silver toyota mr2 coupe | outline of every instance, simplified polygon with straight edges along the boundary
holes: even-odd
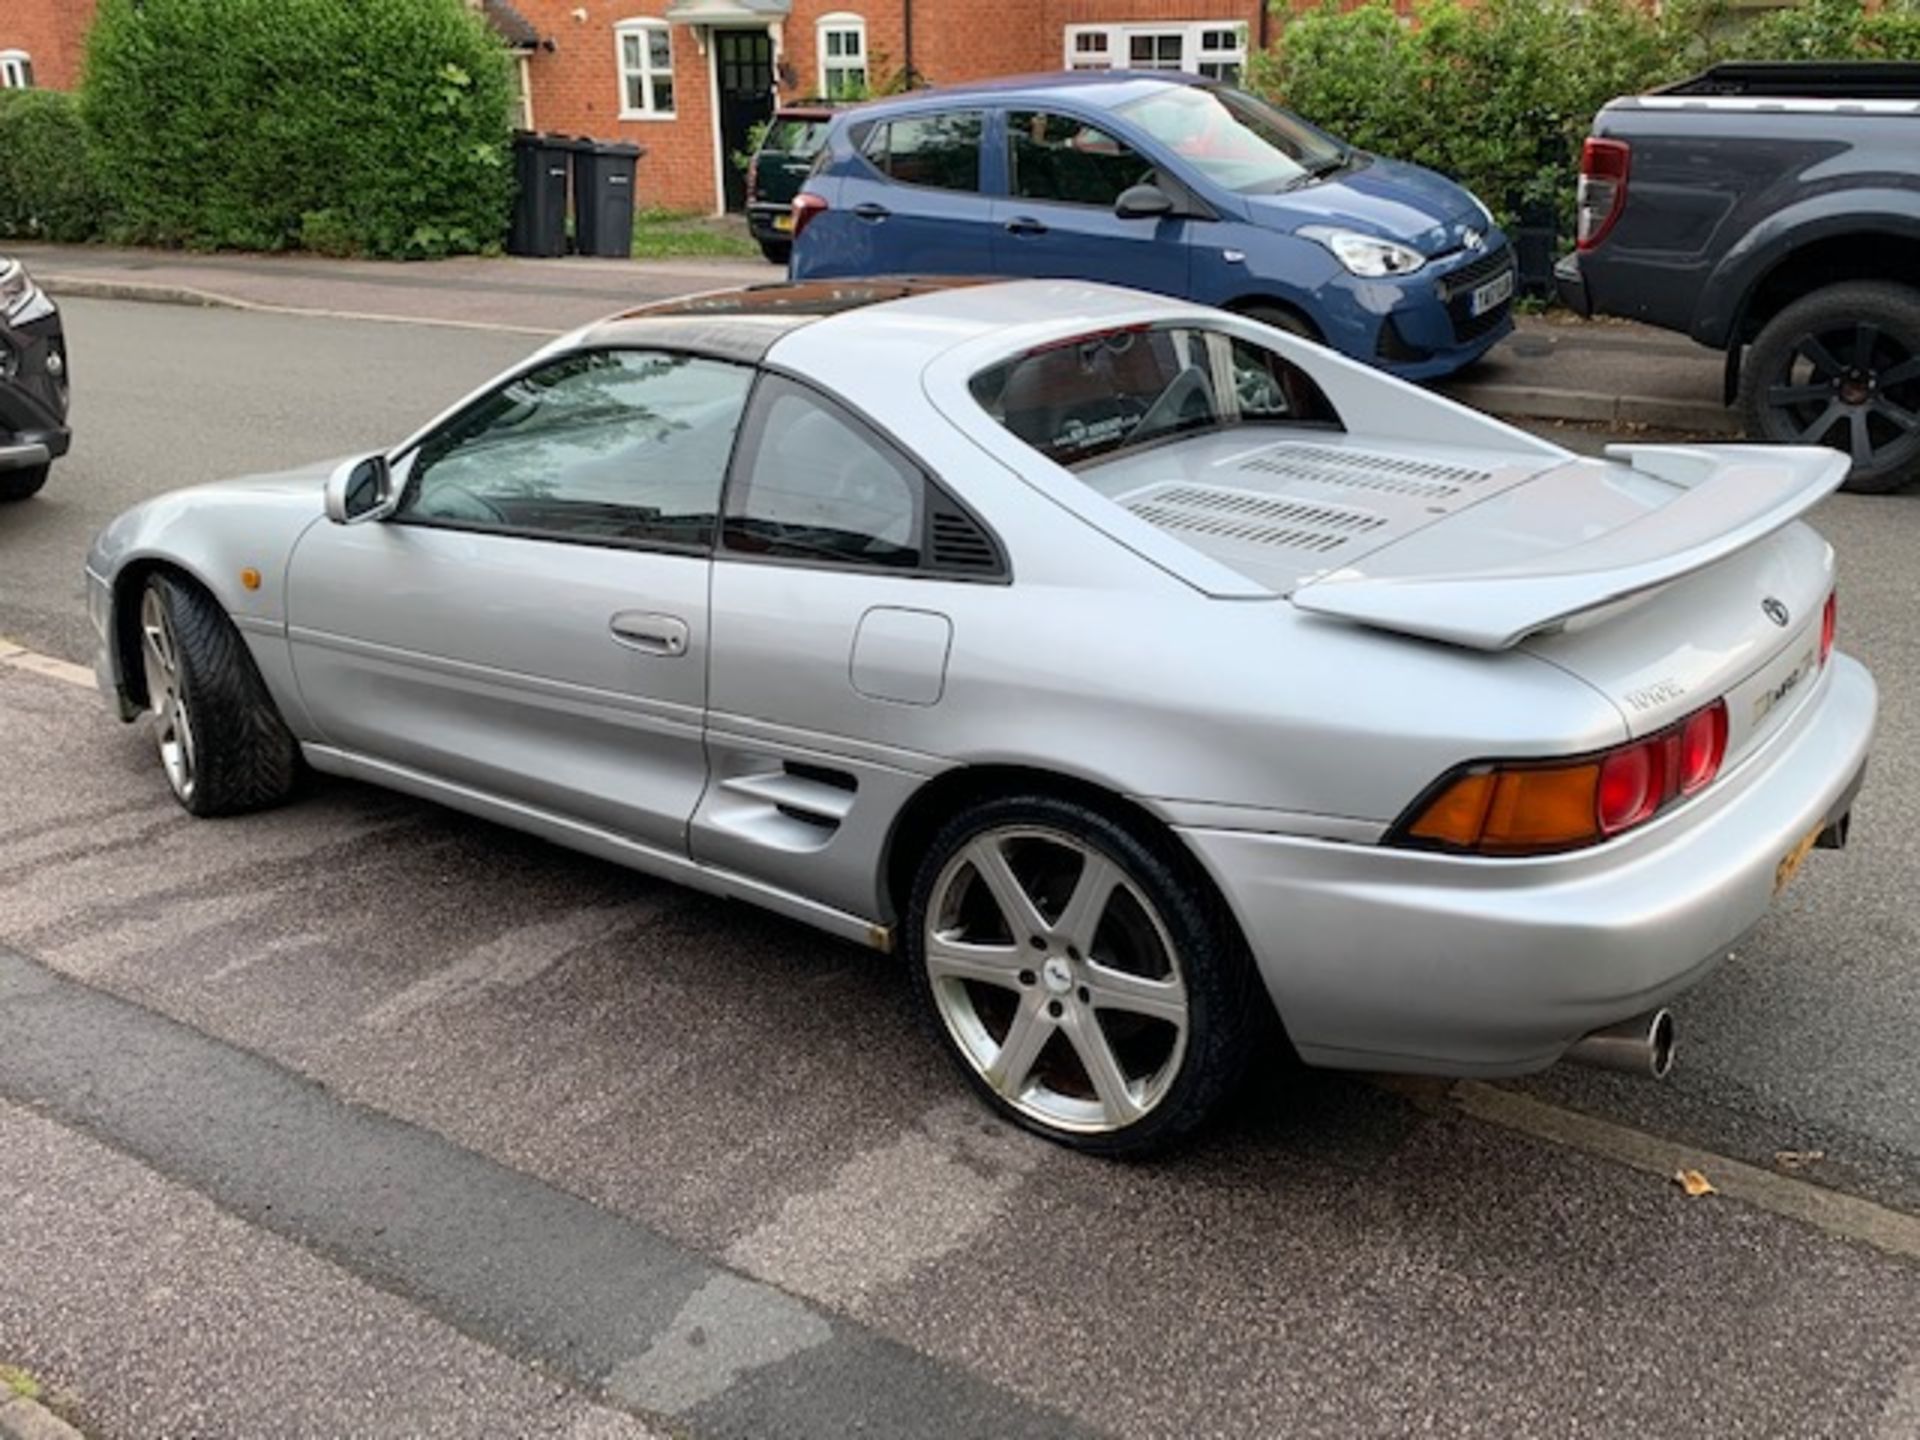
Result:
[[[149,715],[168,785],[195,815],[229,815],[286,799],[303,766],[396,788],[903,954],[938,1034],[986,1101],[1037,1132],[1089,1151],[1140,1152],[1187,1132],[1228,1092],[1253,1047],[1283,1034],[1312,1065],[1504,1076],[1579,1057],[1664,1071],[1673,1032],[1663,1005],[1719,961],[1816,847],[1841,843],[1874,728],[1876,690],[1864,668],[1834,651],[1833,552],[1799,516],[1842,481],[1848,459],[1825,449],[1628,445],[1588,460],[1247,318],[1085,283],[880,281],[745,289],[636,310],[564,337],[393,449],[326,468],[197,487],[140,504],[101,533],[86,565],[102,686],[124,720]]]

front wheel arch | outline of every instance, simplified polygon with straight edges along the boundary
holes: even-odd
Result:
[[[1232,313],[1273,325],[1285,331],[1322,344],[1326,343],[1324,329],[1299,305],[1266,294],[1254,294],[1230,300],[1219,307]],[[1282,316],[1291,323],[1281,323],[1274,316]]]
[[[139,611],[141,597],[150,579],[157,574],[165,574],[212,592],[205,580],[186,567],[166,559],[149,557],[132,560],[123,565],[114,578],[112,607],[113,643],[120,688],[127,706],[132,706],[132,714],[125,717],[130,721],[143,711],[152,698],[147,693],[142,662]]]

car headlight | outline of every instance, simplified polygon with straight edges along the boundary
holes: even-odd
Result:
[[[1408,246],[1378,237],[1345,230],[1314,226],[1301,229],[1298,233],[1323,245],[1335,255],[1350,273],[1369,278],[1396,277],[1414,273],[1425,265],[1426,257]]]
[[[22,264],[14,260],[0,259],[0,314],[10,319],[16,318],[30,307],[40,293]]]

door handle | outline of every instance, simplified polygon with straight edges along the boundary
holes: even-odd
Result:
[[[884,206],[873,202],[865,202],[852,208],[852,214],[859,219],[875,222],[889,218],[891,211]]]
[[[1004,228],[1010,233],[1016,235],[1041,235],[1047,233],[1048,227],[1040,221],[1030,216],[1020,216],[1007,221]]]
[[[615,642],[644,653],[670,657],[685,654],[689,646],[690,632],[687,623],[677,617],[651,612],[628,611],[616,613],[610,620],[610,632]]]

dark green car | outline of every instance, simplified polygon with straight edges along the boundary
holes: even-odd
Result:
[[[750,230],[769,262],[786,265],[791,251],[791,201],[811,170],[824,141],[835,107],[824,102],[800,102],[778,108],[747,170],[747,212]]]

